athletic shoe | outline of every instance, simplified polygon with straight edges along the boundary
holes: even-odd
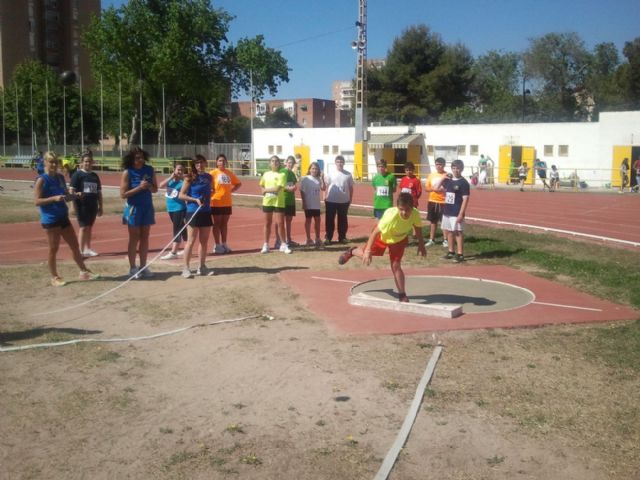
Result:
[[[447,248],[449,245],[447,240],[445,240],[447,239],[443,240],[442,245],[443,248]]]
[[[442,257],[443,259],[450,260],[454,258],[455,257],[455,253],[450,251],[447,254]]]
[[[348,242],[350,241],[346,238],[344,238],[339,240],[339,243],[344,244],[350,243]]]
[[[99,275],[94,273],[87,270],[85,271],[80,272],[79,276],[79,280],[86,281],[91,280],[95,280],[101,277]]]
[[[324,248],[324,245],[320,239],[316,239],[315,242],[315,247],[316,249],[320,249]]]
[[[95,257],[99,255],[99,254],[91,249],[85,249],[83,253],[83,257],[87,258],[88,257]]]
[[[147,279],[155,277],[152,271],[148,268],[144,268],[146,269],[140,271],[139,276],[139,277]]]
[[[213,254],[222,254],[226,253],[224,246],[222,244],[218,244],[214,246]]]
[[[162,260],[170,260],[178,258],[178,254],[173,252],[170,252],[165,255],[159,258]]]
[[[305,245],[308,247],[314,247],[316,244],[313,240],[309,239],[307,240]]]
[[[222,246],[224,248],[224,252],[225,254],[232,253],[232,248],[231,250],[225,242]]]
[[[324,243],[325,246],[331,245],[332,244],[332,240],[327,238],[325,238]]]
[[[454,262],[457,263],[465,262],[464,261],[464,255],[460,254],[459,254],[454,258]]]
[[[267,243],[264,243],[260,252],[262,254],[270,253],[269,252],[269,247]]]
[[[353,256],[353,251],[356,247],[352,247],[344,251],[339,257],[338,262],[341,266],[342,265],[346,264]]]
[[[56,277],[51,279],[51,285],[55,287],[61,287],[66,285],[66,283],[63,279],[59,277]]]
[[[296,247],[300,246],[299,243],[292,240],[288,242],[287,243],[289,247]]]
[[[429,240],[425,242],[425,246],[428,247],[433,246],[435,244],[434,240],[430,239]]]
[[[179,250],[181,251],[178,251],[176,255],[179,257],[183,256],[184,254],[184,250]]]
[[[282,243],[280,247],[279,246],[279,251],[286,254],[291,254],[292,252],[287,243]]]
[[[129,271],[129,276],[132,277],[134,278],[132,279],[139,279],[140,277],[139,272],[139,268],[135,266],[133,267],[131,267]]]
[[[182,277],[188,279],[189,277],[190,279],[192,275],[190,270],[188,268],[184,268],[181,274]]]
[[[276,240],[276,242],[274,244],[274,248],[275,250],[279,250],[282,244],[280,240]]]
[[[208,276],[213,275],[213,270],[210,270],[206,265],[203,265],[199,266],[196,272],[196,275],[201,276]]]

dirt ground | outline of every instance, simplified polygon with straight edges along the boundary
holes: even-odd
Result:
[[[3,479],[111,479],[116,478],[155,479],[372,479],[399,430],[434,347],[439,340],[445,348],[411,434],[390,479],[633,479],[638,470],[638,425],[625,424],[625,413],[637,408],[638,376],[624,379],[611,394],[612,367],[587,359],[588,347],[581,339],[590,326],[564,326],[533,330],[432,333],[397,336],[346,336],[329,330],[323,321],[305,309],[304,300],[286,290],[277,273],[285,269],[334,268],[335,251],[221,257],[208,261],[216,276],[181,279],[179,261],[157,263],[154,280],[136,281],[87,306],[55,314],[55,310],[82,302],[122,283],[127,266],[125,260],[92,260],[92,268],[103,275],[102,281],[72,283],[63,288],[48,287],[46,265],[0,266],[1,306],[0,339],[3,346],[82,338],[118,338],[150,335],[182,327],[254,315],[273,315],[203,327],[151,340],[83,344],[0,354],[0,432],[0,461]],[[61,269],[65,278],[72,278],[76,268],[66,263]],[[387,262],[379,262],[372,268],[384,268]]]

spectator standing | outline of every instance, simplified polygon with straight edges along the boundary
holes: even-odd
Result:
[[[415,175],[415,165],[411,162],[406,162],[404,168],[405,172],[405,176],[400,179],[398,188],[399,188],[400,193],[407,193],[411,194],[413,201],[413,206],[418,209],[419,205],[419,199],[422,194],[422,188],[421,181]]]
[[[92,234],[92,230],[97,216],[102,216],[103,212],[103,201],[101,183],[99,176],[93,170],[94,159],[91,151],[88,150],[82,153],[79,167],[73,174],[71,178],[70,187],[71,192],[76,195],[72,205],[72,211],[77,217],[79,228],[79,237],[80,251],[84,257],[94,257],[99,254],[91,248]]]
[[[635,173],[636,184],[633,188],[636,192],[640,192],[640,158],[639,156],[633,164],[633,169]]]
[[[171,250],[165,255],[160,258],[163,260],[169,260],[177,258],[185,252],[179,250],[182,241],[186,242],[188,238],[187,229],[185,228],[186,208],[186,203],[178,197],[184,181],[184,164],[179,162],[174,165],[174,170],[171,175],[160,183],[159,188],[166,188],[165,195],[166,209],[171,221],[172,225],[173,240]]]
[[[444,193],[440,188],[442,181],[447,176],[444,170],[446,162],[445,158],[439,157],[435,161],[436,172],[429,173],[425,182],[425,191],[429,193],[427,208],[427,219],[430,223],[430,237],[426,244],[427,248],[435,244],[435,237],[438,223],[442,220],[442,212],[445,199]],[[443,247],[447,248],[448,244],[446,235],[443,240]]]
[[[228,169],[228,160],[224,154],[219,154],[216,159],[216,168],[210,172],[213,183],[213,190],[211,198],[211,212],[213,219],[213,225],[212,229],[214,238],[214,242],[213,253],[218,254],[230,253],[232,251],[227,243],[228,231],[228,224],[232,211],[232,193],[238,190],[242,184],[234,173]]]
[[[619,169],[620,173],[621,181],[620,193],[624,193],[624,190],[629,182],[629,162],[628,158],[624,158],[621,164]]]
[[[373,203],[374,213],[374,217],[379,220],[387,209],[393,207],[393,198],[396,187],[396,179],[393,173],[389,173],[387,170],[387,165],[386,160],[382,159],[377,162],[378,173],[372,178],[372,184],[374,191],[374,199]]]
[[[524,185],[527,178],[529,169],[526,162],[523,162],[518,168],[517,170],[519,182],[520,191],[523,192],[524,190]]]
[[[323,175],[321,173],[317,162],[312,162],[309,167],[307,174],[300,182],[300,194],[302,202],[302,208],[305,214],[305,222],[306,246],[315,246],[317,249],[321,247],[320,233],[321,213],[320,193],[326,190],[326,186]],[[315,241],[311,239],[311,225],[312,221],[314,225]]]
[[[550,179],[550,184],[549,191],[551,192],[557,190],[559,186],[559,172],[555,164],[551,166]]]
[[[280,170],[280,161],[279,156],[275,155],[270,158],[270,170],[264,172],[259,183],[263,196],[262,207],[265,221],[264,226],[264,243],[260,252],[264,254],[269,253],[269,241],[274,215],[276,224],[274,228],[279,232],[280,238],[286,238],[284,230],[284,213],[285,209],[284,190],[286,186],[286,174]],[[279,251],[286,254],[293,253],[285,241],[279,247]]]
[[[327,179],[327,188],[325,196],[325,243],[330,244],[333,240],[336,217],[337,216],[338,241],[344,244],[347,240],[348,224],[348,210],[353,197],[353,178],[350,172],[344,170],[345,161],[343,155],[338,155],[335,159],[336,170],[330,174]]]
[[[448,178],[443,181],[442,187],[445,192],[445,201],[442,222],[442,229],[447,233],[449,247],[444,259],[452,259],[457,263],[464,261],[464,238],[463,233],[465,216],[470,194],[470,186],[468,182],[461,174],[464,168],[464,163],[460,160],[454,160],[451,164],[452,178]]]

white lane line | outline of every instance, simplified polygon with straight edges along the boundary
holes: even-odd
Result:
[[[599,312],[604,311],[601,309],[584,307],[569,305],[567,305],[551,303],[539,302],[535,301],[530,303],[534,304],[559,307],[564,308],[576,309],[580,310],[595,311]]]
[[[352,281],[340,279],[325,277],[321,277],[313,276],[310,278],[314,279],[330,281],[346,283],[355,284],[361,283],[362,282],[356,281]]]

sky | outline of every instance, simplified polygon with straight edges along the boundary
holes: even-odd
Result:
[[[598,43],[613,42],[619,49],[621,60],[624,43],[640,36],[640,3],[636,0],[460,0],[453,1],[432,0],[367,0],[367,55],[369,59],[384,58],[395,40],[408,26],[425,24],[448,44],[462,43],[477,57],[491,50],[507,52],[523,52],[529,47],[529,39],[540,37],[548,33],[577,32],[590,51]],[[331,99],[331,88],[333,80],[350,80],[355,76],[356,54],[350,44],[357,37],[358,0],[211,0],[214,8],[222,8],[235,17],[229,26],[228,41],[235,43],[239,38],[263,35],[267,46],[279,50],[288,61],[290,82],[281,85],[276,98],[282,99],[305,98]],[[102,8],[122,5],[127,0],[102,0]]]

